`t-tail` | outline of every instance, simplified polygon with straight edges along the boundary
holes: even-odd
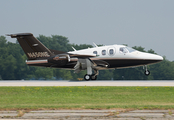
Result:
[[[34,34],[28,33],[20,33],[18,34],[9,34],[7,35],[12,37],[10,38],[17,38],[18,41],[24,51],[28,58],[28,60],[41,60],[46,59],[52,56],[54,56],[54,54],[55,53],[51,52],[51,50],[46,47],[37,39],[32,35]]]

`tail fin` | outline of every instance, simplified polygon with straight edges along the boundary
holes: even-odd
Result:
[[[18,41],[24,51],[27,56],[29,60],[44,59],[45,59],[54,55],[50,50],[46,47],[37,39],[32,35],[34,34],[28,33],[21,33],[17,34],[10,34],[6,36],[11,36],[11,38],[17,38]]]

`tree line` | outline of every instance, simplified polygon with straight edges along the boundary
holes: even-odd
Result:
[[[81,71],[80,73],[76,74],[75,74],[73,70],[66,70],[53,68],[35,67],[26,65],[25,61],[26,61],[27,58],[17,41],[14,43],[7,41],[6,37],[4,36],[0,36],[0,80],[23,80],[21,79],[30,80],[78,80],[79,78],[83,78],[83,77],[86,73],[86,71]],[[145,76],[144,73],[143,67],[131,68],[123,69],[119,69],[103,70],[99,71],[98,79],[101,80],[173,80],[174,78],[174,62],[167,60],[164,56],[164,60],[162,62],[152,65],[148,65],[148,71],[149,69],[151,73],[149,76]],[[47,47],[51,49],[68,52],[73,50],[72,47],[76,48],[77,50],[84,49],[89,47],[93,47],[92,45],[84,44],[73,44],[69,43],[69,41],[67,37],[56,35],[49,36],[39,35],[40,36],[36,38],[40,41]],[[134,46],[133,48],[140,51],[156,54],[154,50],[151,49],[147,51],[146,52],[144,47],[138,46]]]

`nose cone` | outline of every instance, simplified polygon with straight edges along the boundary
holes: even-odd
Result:
[[[163,57],[162,56],[148,53],[144,56],[148,57],[145,59],[148,59],[158,61],[162,61],[163,59]]]
[[[142,56],[140,57],[146,61],[149,61],[149,64],[153,63],[157,63],[158,62],[163,61],[163,57],[159,55],[148,53],[143,53],[139,56]]]
[[[152,59],[155,59],[159,61],[163,61],[163,57],[159,55],[154,55],[154,58]]]

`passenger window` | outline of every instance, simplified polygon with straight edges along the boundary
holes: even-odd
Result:
[[[110,49],[109,52],[110,55],[113,55],[114,54],[114,50],[112,49]]]
[[[92,53],[97,55],[97,51],[95,51]]]
[[[102,55],[106,55],[106,50],[102,50]]]

